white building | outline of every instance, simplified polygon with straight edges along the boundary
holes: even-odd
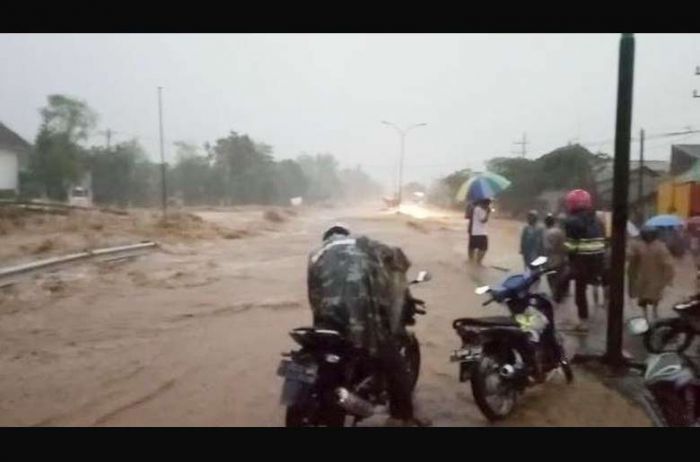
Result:
[[[27,168],[28,158],[31,145],[14,132],[0,122],[0,192],[14,191],[16,194],[19,190],[19,171]]]

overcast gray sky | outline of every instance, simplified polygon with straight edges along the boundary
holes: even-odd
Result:
[[[225,135],[232,129],[273,146],[276,158],[296,157],[299,153],[331,152],[346,166],[361,164],[386,186],[390,186],[398,163],[398,135],[379,121],[383,119],[402,125],[423,122],[429,124],[407,135],[405,179],[426,181],[465,167],[480,169],[488,158],[510,154],[519,147],[512,144],[527,132],[529,157],[537,156],[577,139],[593,150],[611,152],[614,133],[618,43],[618,34],[424,34],[127,34],[24,34],[1,34],[0,39],[0,120],[31,142],[40,122],[38,111],[50,93],[64,93],[83,99],[100,114],[100,127],[116,130],[115,142],[136,135],[154,160],[158,156],[157,86],[163,86],[167,158],[172,159],[172,141],[183,140],[201,144]],[[634,130],[644,127],[649,134],[679,130],[687,126],[700,129],[700,98],[692,99],[693,88],[700,90],[700,77],[693,74],[700,61],[700,35],[636,35]],[[648,141],[648,158],[667,159],[671,142],[700,142],[699,136]]]

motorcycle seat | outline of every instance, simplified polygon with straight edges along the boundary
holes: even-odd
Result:
[[[348,343],[341,333],[335,330],[309,327],[302,327],[291,330],[290,334],[295,341],[301,345],[307,347],[316,347],[334,349],[348,346]]]
[[[455,327],[460,326],[489,327],[500,326],[513,327],[517,327],[519,326],[515,320],[508,316],[490,316],[492,317],[469,318],[462,318],[455,320],[453,323]]]

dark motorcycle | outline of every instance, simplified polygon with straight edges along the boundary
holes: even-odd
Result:
[[[678,343],[664,342],[647,358],[643,369],[645,390],[641,397],[642,403],[655,426],[685,427],[700,426],[700,379],[698,366],[684,353],[689,345],[685,342]],[[627,322],[628,328],[632,334],[648,336],[650,332],[650,326],[644,317],[634,317]]]
[[[696,294],[691,298],[673,306],[673,310],[678,316],[676,317],[659,319],[652,323],[643,335],[644,346],[650,353],[660,353],[667,351],[684,352],[700,332],[700,294]]]
[[[280,402],[286,407],[286,427],[322,426],[335,427],[345,426],[346,417],[352,417],[352,426],[376,413],[377,407],[388,405],[387,380],[382,369],[365,351],[356,349],[338,331],[307,327],[291,330],[290,335],[302,348],[282,355],[287,358],[281,361],[277,373],[285,379]],[[420,347],[417,339],[411,331],[404,329],[404,335],[400,338],[401,352],[405,359],[411,380],[411,389],[415,388],[420,370]],[[426,314],[424,301],[412,297],[407,291],[403,322],[406,326],[415,324],[415,314]],[[421,271],[411,285],[430,280],[429,272]]]
[[[451,360],[460,364],[459,378],[462,383],[471,380],[473,396],[480,410],[491,421],[503,419],[511,413],[520,394],[529,386],[544,382],[549,374],[561,368],[568,383],[573,382],[573,372],[566,356],[561,340],[555,332],[552,304],[544,294],[534,293],[534,288],[543,276],[557,270],[544,267],[548,259],[539,257],[531,263],[529,270],[522,274],[512,275],[505,279],[500,287],[491,288],[486,286],[476,289],[477,294],[490,294],[491,298],[482,305],[494,302],[505,304],[512,315],[475,318],[461,318],[454,321],[453,326],[462,340],[462,348],[452,353]]]

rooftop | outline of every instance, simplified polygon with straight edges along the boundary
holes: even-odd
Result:
[[[31,145],[17,134],[6,126],[0,122],[0,149],[5,149],[14,151],[25,152],[30,150]]]

